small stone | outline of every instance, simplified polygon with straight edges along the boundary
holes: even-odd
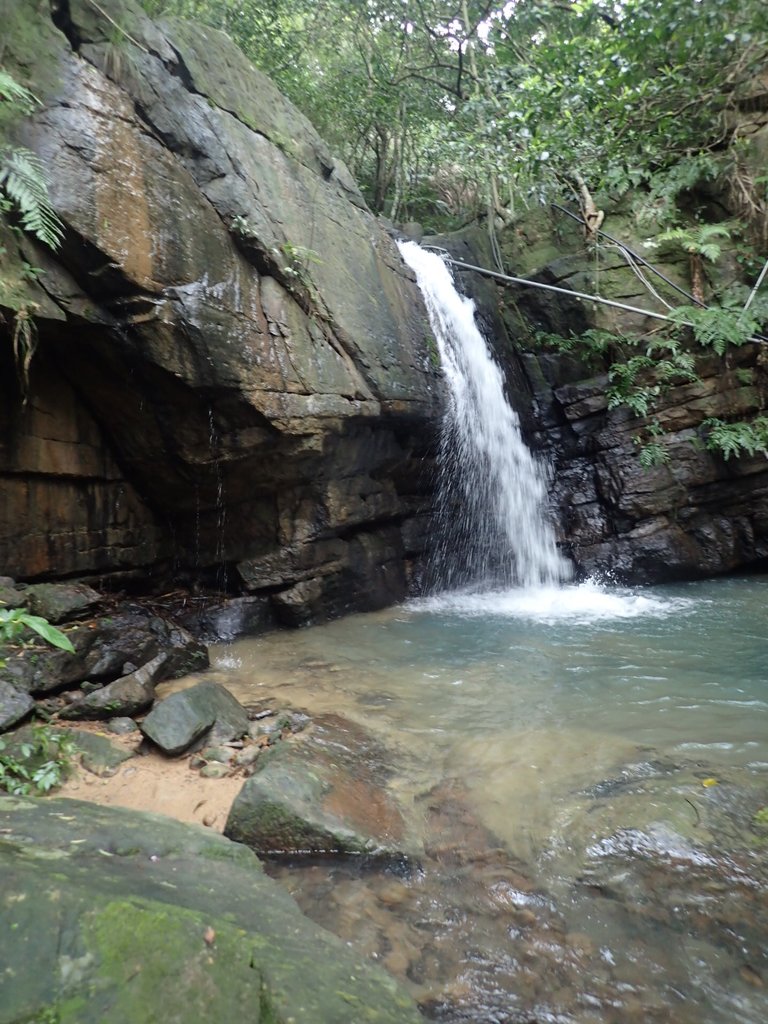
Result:
[[[242,767],[250,765],[257,759],[262,749],[254,744],[243,748],[242,750],[238,751],[234,758],[235,765]]]
[[[80,684],[81,692],[86,695],[97,691],[103,688],[103,684],[92,681],[86,680]]]
[[[207,778],[222,778],[231,774],[227,765],[215,762],[212,762],[205,765],[200,771],[200,776]]]
[[[207,827],[212,827],[215,823],[217,819],[218,815],[215,813],[209,813],[204,815],[202,819],[202,823]]]
[[[301,712],[294,712],[289,715],[289,728],[292,733],[297,733],[302,731],[308,727],[311,723],[311,719],[309,715]]]
[[[138,725],[131,717],[117,717],[110,720],[107,725],[108,730],[114,734],[119,735],[125,735],[138,730]]]
[[[232,759],[233,751],[226,747],[210,747],[205,749],[200,753],[206,763],[211,762],[217,762],[223,764],[228,765]]]

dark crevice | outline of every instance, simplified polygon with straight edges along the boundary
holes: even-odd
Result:
[[[78,53],[83,41],[72,19],[69,0],[52,0],[51,7],[51,18],[55,26],[63,33],[70,43],[74,51]]]

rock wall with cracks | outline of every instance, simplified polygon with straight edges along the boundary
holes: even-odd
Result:
[[[658,326],[651,318],[531,288],[496,286],[474,273],[458,273],[460,286],[475,298],[486,335],[493,341],[530,444],[549,464],[551,512],[563,550],[571,557],[579,576],[595,575],[621,582],[660,582],[768,568],[768,462],[762,453],[729,458],[707,449],[702,425],[709,416],[731,421],[764,413],[768,399],[768,345],[745,345],[722,358],[711,355],[698,361],[699,380],[667,388],[646,417],[634,415],[626,406],[610,409],[606,393],[610,385],[604,362],[597,357],[593,365],[531,345],[536,330],[569,336],[593,327],[639,335]],[[549,210],[531,211],[501,236],[506,269],[511,274],[578,291],[606,296],[644,309],[656,305],[614,246],[586,252],[581,226]],[[458,259],[476,266],[493,266],[485,231],[476,230],[435,240]],[[652,260],[676,285],[688,287],[686,256],[662,259],[651,245]],[[642,253],[644,244],[630,218],[614,212],[606,227]],[[643,468],[639,449],[650,440],[661,441],[669,454],[668,463]],[[739,273],[734,261],[725,259],[716,284],[723,289]],[[768,139],[768,113],[760,139]]]
[[[70,0],[21,5],[1,0],[5,65],[42,100],[39,109],[17,129],[18,142],[39,154],[48,175],[53,203],[65,227],[64,243],[55,254],[4,227],[0,338],[0,567],[17,578],[94,577],[203,580],[266,595],[281,621],[297,623],[355,608],[379,607],[406,594],[408,564],[422,549],[429,501],[423,468],[440,402],[440,387],[428,350],[429,328],[418,291],[390,239],[369,212],[354,182],[304,118],[223,34],[175,20],[152,23],[134,2]],[[37,338],[27,383],[17,380],[10,341],[19,320],[35,318]]]

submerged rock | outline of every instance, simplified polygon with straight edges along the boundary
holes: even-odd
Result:
[[[290,896],[263,873],[257,859],[246,848],[197,826],[186,826],[158,816],[57,799],[34,801],[0,797],[0,870],[3,880],[4,920],[0,935],[0,962],[3,966],[3,993],[0,1020],[5,1024],[55,1019],[60,1024],[152,1024],[209,1024],[233,1020],[309,1024],[418,1024],[422,1017],[397,982],[353,953],[346,945],[302,916]]]

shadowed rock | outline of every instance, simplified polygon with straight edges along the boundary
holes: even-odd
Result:
[[[0,732],[9,729],[24,718],[34,707],[34,702],[30,696],[6,682],[0,681]]]
[[[155,683],[163,676],[168,657],[168,653],[161,653],[138,670],[114,681],[99,689],[93,691],[63,709],[60,713],[60,717],[66,719],[94,719],[113,718],[117,716],[131,716],[149,708],[154,700]]]
[[[202,682],[185,690],[173,694],[157,704],[141,724],[142,733],[168,755],[180,754],[195,741],[210,730],[210,742],[221,742],[242,737],[249,731],[248,713],[224,687],[212,682]]]

